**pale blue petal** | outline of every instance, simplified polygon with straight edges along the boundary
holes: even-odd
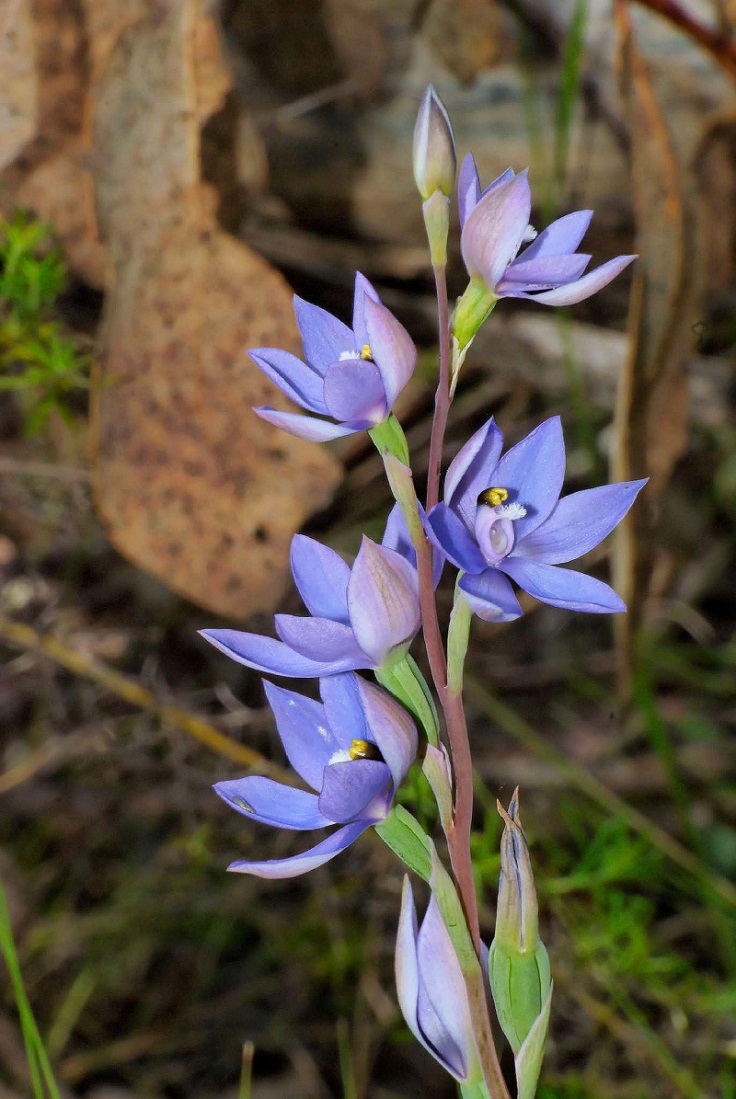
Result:
[[[296,585],[301,597],[311,614],[318,617],[328,618],[348,624],[347,591],[350,569],[346,562],[332,549],[307,536],[297,534],[292,538],[290,556],[291,568]]]
[[[469,214],[480,199],[481,191],[477,167],[473,155],[469,152],[463,160],[458,177],[458,205],[461,229]]]
[[[497,288],[498,296],[512,296],[518,293],[564,285],[579,278],[583,273],[591,259],[590,255],[578,253],[567,256],[548,256],[509,267]]]
[[[302,854],[279,860],[253,861],[236,861],[229,866],[227,870],[270,879],[286,879],[301,875],[326,863],[352,844],[371,824],[361,820],[336,830],[328,838]]]
[[[364,300],[364,317],[369,346],[374,360],[382,377],[388,409],[392,408],[394,403],[411,378],[416,365],[417,353],[415,345],[404,327],[383,304],[367,296]]]
[[[458,583],[474,613],[484,621],[501,623],[513,621],[522,615],[522,610],[508,580],[495,568],[489,568],[478,576],[464,574]]]
[[[319,799],[319,811],[333,823],[346,823],[360,819],[373,823],[385,819],[390,803],[391,774],[385,763],[377,760],[358,759],[333,764],[327,767],[324,774],[324,784]]]
[[[364,310],[366,297],[374,301],[380,300],[377,292],[368,279],[359,272],[356,272],[355,280],[353,314],[353,330],[356,349],[359,353],[365,344],[369,343]]]
[[[325,661],[305,657],[282,642],[266,636],[229,629],[199,630],[201,635],[232,659],[258,671],[287,677],[306,678],[333,674],[370,666],[364,654],[352,656],[345,654],[333,660]]]
[[[321,791],[324,770],[333,754],[342,747],[329,726],[323,706],[314,700],[292,691],[284,689],[264,680],[264,689],[276,721],[277,729],[288,759],[295,771],[316,791]]]
[[[545,522],[533,532],[516,543],[512,556],[527,558],[550,564],[559,564],[576,559],[595,547],[610,533],[626,514],[647,480],[618,483],[580,491],[561,499]]]
[[[257,407],[253,409],[260,418],[289,433],[309,441],[322,442],[328,441],[354,433],[362,428],[347,424],[334,424],[327,421],[292,413],[283,412],[267,407]]]
[[[349,327],[324,309],[309,303],[294,295],[294,308],[303,343],[304,355],[307,361],[322,376],[330,364],[340,359],[341,355],[355,350],[353,333]]]
[[[522,173],[494,187],[482,197],[467,218],[461,234],[461,250],[469,275],[479,275],[493,292],[506,269],[516,255],[528,226],[531,204],[531,196],[526,173]]]
[[[476,542],[456,514],[447,505],[440,503],[433,508],[427,518],[427,534],[433,542],[457,568],[472,574],[482,573],[486,568],[487,563]]]
[[[333,822],[319,810],[317,796],[312,793],[284,785],[262,776],[249,776],[239,779],[220,782],[214,785],[215,792],[234,809],[253,820],[273,826],[290,830],[309,830],[328,826]]]
[[[358,689],[359,677],[352,672],[343,674],[333,675],[320,679],[320,693],[324,706],[326,716],[333,734],[341,749],[346,750],[350,748],[353,739],[373,739],[368,731]]]
[[[499,567],[515,580],[521,587],[538,600],[565,609],[590,613],[618,613],[626,610],[625,604],[610,586],[588,575],[569,569],[563,569],[553,565],[510,556],[500,563]]]
[[[382,422],[387,416],[389,409],[382,375],[376,363],[358,358],[345,360],[334,363],[328,368],[324,382],[324,398],[330,415],[341,422],[364,422],[368,424],[376,424]]]
[[[506,488],[509,493],[509,503],[516,502],[528,510],[526,516],[513,521],[517,540],[534,530],[548,517],[558,500],[563,483],[565,467],[565,453],[560,418],[552,417],[540,425],[518,443],[501,458],[494,473],[494,486]]]
[[[419,975],[419,987],[417,1017],[419,1025],[431,1045],[454,1076],[461,1081],[467,1078],[473,1058],[473,1031],[465,984],[455,950],[433,894],[417,936],[417,952]]]
[[[275,628],[282,641],[297,653],[312,660],[327,664],[348,661],[341,670],[354,669],[358,667],[370,667],[370,662],[360,649],[350,626],[325,618],[278,614],[274,618]]]
[[[391,773],[394,789],[398,789],[416,757],[418,748],[418,735],[415,723],[404,708],[382,689],[356,676],[358,689],[371,739],[377,745]]]
[[[326,414],[327,410],[324,402],[322,377],[309,366],[287,351],[269,348],[257,348],[247,352],[260,370],[268,377],[294,402],[309,411],[320,414]]]
[[[470,439],[461,449],[451,463],[446,474],[444,489],[444,501],[457,513],[472,533],[474,528],[478,497],[483,490],[494,485],[493,477],[503,445],[503,437],[492,416]]]
[[[587,230],[594,211],[584,210],[571,213],[556,220],[543,230],[536,238],[519,256],[512,266],[546,256],[558,256],[575,252]]]
[[[421,619],[419,607],[416,571],[398,553],[377,545],[364,536],[361,547],[352,569],[348,589],[348,604],[351,624],[357,641],[363,651],[368,654],[375,666],[380,667],[393,648],[411,641],[419,628]]]
[[[530,299],[543,304],[553,306],[571,305],[586,299],[607,285],[631,263],[638,256],[632,255],[618,257],[611,260],[566,286],[530,295]]]

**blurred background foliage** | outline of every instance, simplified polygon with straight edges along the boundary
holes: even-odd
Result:
[[[408,1036],[396,1008],[391,965],[402,876],[387,850],[371,835],[334,863],[300,880],[273,884],[223,873],[232,857],[276,857],[292,849],[290,836],[247,827],[212,796],[211,783],[282,758],[257,677],[198,642],[197,627],[234,620],[265,631],[272,609],[300,611],[287,577],[286,545],[300,526],[350,557],[363,530],[379,537],[390,503],[378,460],[359,436],[342,441],[324,458],[263,432],[247,409],[268,392],[241,347],[294,341],[286,279],[302,295],[347,316],[354,268],[367,273],[421,344],[420,367],[399,411],[420,473],[425,468],[436,363],[431,288],[409,158],[414,109],[429,78],[448,103],[462,153],[472,147],[485,177],[531,164],[536,224],[585,205],[597,210],[589,238],[596,258],[638,250],[638,271],[567,315],[506,302],[469,356],[450,421],[448,455],[492,413],[513,442],[548,414],[562,413],[568,446],[568,491],[627,475],[653,478],[635,520],[610,547],[612,577],[632,609],[617,625],[530,603],[512,626],[475,625],[467,688],[478,792],[475,849],[484,934],[491,939],[500,829],[494,805],[519,783],[557,991],[540,1099],[736,1099],[736,647],[734,643],[736,248],[736,14],[732,1],[482,0],[226,0],[211,9],[194,2],[7,0],[0,7],[0,169],[0,645],[0,870],[8,911],[0,930],[14,980],[0,984],[0,1095],[160,1099],[238,1095],[242,1043],[253,1041],[255,1099],[404,1099],[452,1096],[453,1084]],[[430,824],[432,801],[418,772],[401,795]],[[588,567],[607,575],[606,557],[592,553]],[[457,262],[451,292],[464,288]]]

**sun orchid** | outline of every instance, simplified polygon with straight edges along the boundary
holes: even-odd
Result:
[[[321,703],[264,681],[264,686],[289,763],[314,792],[286,786],[267,778],[253,775],[217,783],[214,789],[231,807],[255,821],[284,829],[304,831],[340,825],[328,838],[301,854],[283,859],[256,861],[235,861],[229,870],[274,879],[295,877],[329,861],[353,842],[364,831],[387,817],[394,795],[417,754],[417,729],[406,711],[384,691],[351,672],[320,679]]]
[[[585,274],[591,256],[576,251],[590,223],[593,211],[577,211],[557,219],[538,235],[530,225],[531,195],[526,170],[517,174],[510,167],[482,191],[474,159],[469,153],[461,168],[458,187],[462,255],[471,280],[458,302],[453,321],[453,335],[460,353],[467,348],[497,301],[503,297],[525,298],[550,306],[570,305],[582,301],[607,285],[637,256],[620,255]],[[520,253],[523,243],[529,245]]]
[[[366,278],[358,273],[355,279],[352,329],[325,310],[294,296],[294,308],[303,343],[304,362],[289,352],[274,348],[258,348],[248,351],[254,362],[290,399],[313,415],[308,416],[262,407],[254,409],[261,418],[290,433],[312,441],[327,441],[375,426],[387,418],[397,398],[412,376],[416,364],[417,350],[406,330],[380,301],[377,292]],[[317,417],[331,417],[335,422]]]
[[[416,569],[396,550],[376,544],[365,536],[352,568],[333,550],[304,535],[295,535],[291,545],[291,566],[296,586],[312,617],[277,614],[274,620],[279,639],[230,629],[209,629],[200,631],[205,638],[233,659],[257,670],[288,677],[322,676],[359,669],[380,668],[402,657],[420,626]]]
[[[558,607],[592,613],[612,613],[626,610],[621,598],[605,583],[580,572],[557,567],[588,552],[607,536],[627,512],[646,480],[619,483],[580,491],[560,499],[565,467],[565,451],[559,416],[544,422],[502,456],[503,437],[492,417],[462,448],[448,468],[443,499],[428,515],[428,534],[447,559],[464,572],[458,585],[476,615],[489,621],[510,621],[522,613],[508,577],[538,600]]]
[[[433,893],[424,918],[419,928],[410,882],[405,877],[396,946],[395,967],[398,998],[407,1025],[418,1040],[458,1081],[465,1082],[478,1074],[478,1060],[471,1016],[464,980],[455,951]]]
[[[546,305],[561,306],[580,302],[604,287],[635,259],[634,255],[618,256],[585,275],[591,256],[576,251],[590,223],[592,211],[586,210],[574,212],[557,219],[538,235],[530,228],[531,194],[526,171],[517,174],[510,167],[482,191],[474,158],[469,153],[461,168],[459,183],[459,206],[461,225],[461,250],[469,275],[481,279],[495,297],[529,298]],[[524,242],[530,242],[524,251],[518,254]]]

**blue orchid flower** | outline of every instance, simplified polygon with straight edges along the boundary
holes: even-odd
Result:
[[[313,415],[305,416],[264,407],[254,409],[261,418],[294,435],[313,441],[327,441],[375,426],[387,418],[398,396],[413,375],[417,357],[416,347],[402,325],[380,301],[377,293],[365,276],[356,273],[352,329],[326,311],[295,296],[294,307],[303,343],[304,362],[289,352],[273,348],[258,348],[248,351],[255,364],[292,400]],[[332,417],[333,422],[320,416]]]
[[[405,877],[395,956],[395,968],[398,999],[407,1025],[418,1040],[447,1071],[460,1082],[466,1082],[479,1076],[480,1072],[472,1019],[463,976],[456,953],[433,894],[421,925],[418,925],[411,885]]]
[[[201,631],[204,637],[231,658],[259,671],[290,677],[324,676],[352,670],[381,668],[404,656],[420,625],[417,572],[414,566],[397,550],[377,544],[365,536],[352,568],[333,550],[304,535],[295,535],[291,545],[291,567],[296,585],[312,617],[277,614],[274,620],[279,639],[230,629],[209,629]],[[394,522],[390,537],[400,539],[400,526]]]
[[[510,167],[482,191],[474,158],[469,153],[461,168],[458,187],[462,255],[470,277],[484,283],[492,297],[529,298],[544,305],[561,306],[580,302],[603,288],[637,257],[633,255],[618,256],[586,274],[591,256],[576,251],[590,223],[593,211],[577,211],[555,221],[537,235],[530,229],[531,195],[526,172],[515,173]],[[525,242],[529,246],[519,254],[519,250]]]
[[[215,790],[232,808],[253,820],[279,828],[303,831],[340,825],[329,837],[302,854],[282,859],[232,862],[229,870],[274,879],[295,877],[327,862],[356,840],[365,830],[386,818],[395,794],[416,756],[418,741],[416,726],[406,711],[383,690],[350,672],[320,679],[321,703],[264,681],[264,685],[289,762],[313,792],[290,787],[258,775],[216,783]]]
[[[608,584],[577,571],[557,567],[588,552],[608,535],[629,510],[646,479],[582,490],[560,499],[565,469],[565,451],[560,419],[554,416],[539,426],[501,457],[503,437],[492,417],[463,447],[447,470],[443,501],[428,514],[427,528],[430,539],[463,574],[458,584],[475,614],[488,621],[509,621],[521,616],[521,609],[508,578],[539,600],[565,609],[596,613],[625,612],[625,604]]]

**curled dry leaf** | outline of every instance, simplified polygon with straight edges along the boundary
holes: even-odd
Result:
[[[340,473],[337,464],[324,449],[275,431],[252,414],[251,405],[284,402],[244,354],[247,346],[276,345],[298,350],[289,288],[263,259],[219,229],[213,214],[213,196],[199,179],[199,129],[202,118],[217,106],[226,87],[212,57],[214,38],[203,24],[197,0],[161,4],[122,33],[94,84],[93,167],[98,215],[110,262],[110,289],[106,300],[94,426],[97,506],[110,538],[125,555],[186,597],[218,613],[235,616],[273,608],[287,580],[288,543],[307,515],[327,503]]]

